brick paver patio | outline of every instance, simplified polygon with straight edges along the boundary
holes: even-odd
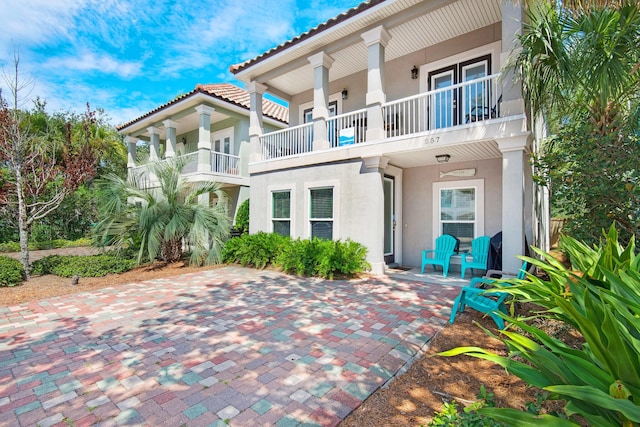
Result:
[[[102,425],[193,426],[293,426],[334,426],[412,360],[448,319],[451,304],[459,287],[388,278],[353,281],[328,281],[287,276],[276,272],[229,267],[208,271],[0,308],[0,426]]]

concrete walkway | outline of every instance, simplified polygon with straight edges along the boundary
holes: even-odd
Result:
[[[0,426],[100,425],[191,426],[318,426],[335,426],[379,387],[407,366],[448,319],[452,302],[459,290],[458,286],[430,284],[396,277],[353,281],[329,281],[293,277],[275,272],[229,267],[186,275],[0,308]]]

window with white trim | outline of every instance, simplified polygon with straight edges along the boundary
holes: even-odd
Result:
[[[313,188],[309,189],[310,203],[310,212],[309,216],[310,226],[310,238],[316,237],[322,239],[333,240],[333,187],[326,187],[324,188]]]
[[[483,180],[469,180],[462,181],[434,183],[434,207],[437,211],[434,216],[434,239],[443,234],[450,234],[460,240],[459,251],[471,250],[471,242],[474,238],[484,234],[484,185]]]
[[[272,222],[273,232],[287,237],[291,235],[291,192],[287,189],[282,191],[272,191]]]

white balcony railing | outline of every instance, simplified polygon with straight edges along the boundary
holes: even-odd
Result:
[[[382,105],[385,132],[387,138],[407,137],[436,129],[450,128],[493,118],[500,117],[501,87],[497,80],[500,75],[496,74],[397,100],[387,102]],[[265,134],[261,138],[263,159],[276,158],[313,151],[313,123],[301,125]],[[367,120],[367,109],[363,109],[328,118],[327,123],[327,135],[331,148],[360,143],[366,141]]]
[[[420,133],[430,130],[447,128],[492,118],[499,117],[499,100],[497,78],[497,74],[442,88],[402,99],[388,102],[382,105],[387,137],[405,136]]]
[[[211,152],[210,162],[210,171],[217,174],[221,174],[239,176],[239,156],[216,152]],[[177,156],[176,159],[183,162],[182,174],[185,175],[198,172],[199,151],[195,151],[184,155]],[[130,169],[130,173],[137,177],[140,181],[145,180],[151,182],[157,181],[157,179],[150,171],[149,164],[145,164]],[[165,162],[169,159],[164,159],[159,162]]]
[[[359,110],[334,116],[329,118],[326,123],[327,127],[327,136],[331,147],[335,147],[349,145],[356,143],[360,143],[365,141],[365,137],[367,124],[367,109]]]
[[[224,153],[216,152],[211,152],[211,164],[212,172],[222,174],[237,176],[239,175],[239,156],[232,155]]]
[[[304,124],[280,130],[266,134],[260,137],[263,158],[273,158],[287,156],[312,151],[313,147],[313,123],[306,123]]]

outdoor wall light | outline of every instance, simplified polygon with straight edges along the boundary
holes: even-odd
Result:
[[[450,160],[451,156],[448,154],[440,154],[442,155],[437,155],[435,156],[438,163],[446,163]]]
[[[411,78],[413,79],[417,79],[419,74],[419,70],[415,64],[411,70]]]
[[[186,137],[182,137],[181,139],[181,143],[186,144],[187,140],[186,142]]]
[[[349,99],[348,98],[348,91],[346,88],[342,90],[341,95],[343,100]]]

